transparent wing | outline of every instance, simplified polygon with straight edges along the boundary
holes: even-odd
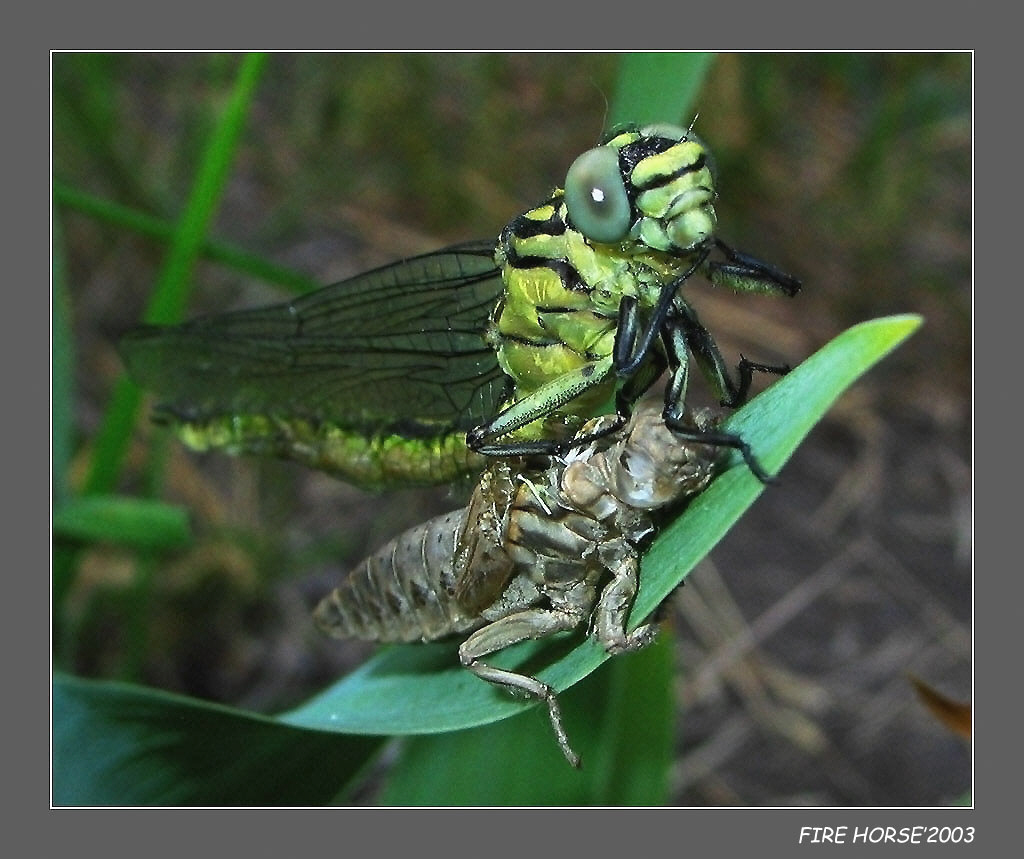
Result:
[[[472,243],[425,254],[367,272],[282,304],[200,318],[174,327],[145,326],[128,334],[121,343],[121,354],[133,379],[161,397],[161,406],[180,420],[193,421],[236,414],[256,414],[330,422],[348,429],[373,432],[389,429],[412,437],[469,428],[497,411],[506,385],[492,348],[483,340],[487,320],[501,292],[501,277],[493,262],[493,244]]]

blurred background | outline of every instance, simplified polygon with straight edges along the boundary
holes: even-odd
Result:
[[[804,289],[794,300],[736,296],[696,283],[687,294],[728,357],[796,364],[855,322],[893,313],[920,313],[925,326],[842,397],[752,509],[672,598],[679,718],[670,801],[685,805],[941,805],[961,801],[972,784],[970,745],[922,702],[913,679],[964,705],[971,699],[972,546],[971,383],[972,56],[963,54],[721,54],[714,59],[696,100],[697,130],[718,160],[720,234],[727,242],[801,277]],[[620,57],[602,54],[274,54],[266,64],[210,235],[220,242],[316,283],[328,283],[400,257],[472,238],[488,238],[562,182],[571,160],[600,139]],[[82,676],[124,679],[268,713],[295,705],[359,663],[371,648],[320,639],[308,611],[348,568],[403,529],[462,503],[458,490],[409,490],[376,497],[295,465],[196,455],[167,443],[168,470],[161,487],[145,486],[151,426],[142,419],[117,488],[129,494],[146,489],[189,509],[197,540],[145,572],[129,551],[98,543],[78,552],[54,598],[55,666]],[[68,399],[75,427],[54,486],[81,487],[121,367],[114,344],[141,317],[166,254],[166,237],[96,205],[101,200],[172,223],[182,211],[206,137],[238,70],[238,55],[121,54],[53,56],[53,174],[72,355]],[[209,258],[195,270],[186,316],[282,300],[290,288]],[[355,801],[374,802],[373,785]]]

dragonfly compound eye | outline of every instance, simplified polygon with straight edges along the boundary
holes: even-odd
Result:
[[[631,227],[632,213],[619,166],[617,150],[607,146],[602,146],[587,151],[578,157],[569,168],[565,184],[565,203],[568,214],[575,227],[590,240],[601,243],[615,243],[625,238]]]

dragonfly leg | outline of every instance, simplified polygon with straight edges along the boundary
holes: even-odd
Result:
[[[739,379],[738,383],[731,377],[727,364],[709,331],[701,324],[694,309],[683,299],[677,298],[672,316],[666,325],[666,332],[663,336],[671,367],[683,366],[685,375],[686,352],[690,353],[718,397],[721,405],[731,408],[737,408],[746,402],[754,370],[782,376],[790,370],[787,365],[770,365],[751,361],[742,356],[737,368]],[[679,391],[685,396],[685,379]]]
[[[472,451],[493,456],[508,456],[558,453],[577,443],[543,438],[500,442],[499,439],[557,411],[591,390],[604,384],[613,376],[613,360],[609,357],[588,363],[549,382],[504,409],[490,421],[475,428],[467,434],[467,445]]]
[[[775,483],[776,479],[763,467],[746,441],[737,434],[722,430],[695,429],[685,423],[667,408],[664,417],[666,423],[681,440],[731,448],[737,450],[750,470],[759,481],[766,485]]]
[[[636,299],[632,297],[624,297],[619,306],[619,314],[614,353],[616,367],[620,375],[631,375],[650,353],[652,344],[661,331],[665,322],[670,316],[679,291],[687,279],[706,262],[709,249],[705,249],[685,272],[662,287],[657,303],[645,330],[641,330]]]
[[[763,483],[768,484],[774,481],[754,455],[748,443],[737,434],[711,428],[696,428],[684,422],[685,400],[689,372],[688,355],[692,353],[705,374],[722,395],[722,405],[738,405],[745,399],[752,369],[763,369],[768,365],[757,365],[744,359],[740,365],[741,384],[736,385],[729,375],[721,355],[709,334],[698,322],[691,308],[681,301],[676,305],[680,313],[672,319],[663,335],[663,341],[667,353],[671,375],[665,390],[665,401],[663,416],[666,423],[682,440],[729,447],[739,451],[750,470]]]
[[[801,281],[772,265],[747,254],[734,250],[716,237],[715,244],[729,262],[723,263],[712,260],[705,261],[704,273],[713,284],[727,287],[740,292],[767,293],[781,294],[792,297],[801,290]]]

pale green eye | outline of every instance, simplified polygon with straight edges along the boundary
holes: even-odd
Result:
[[[589,150],[578,157],[569,168],[565,184],[565,202],[569,217],[577,229],[591,240],[602,243],[615,243],[625,238],[630,229],[632,217],[630,204],[626,194],[618,162],[617,152],[609,147],[602,146]]]

